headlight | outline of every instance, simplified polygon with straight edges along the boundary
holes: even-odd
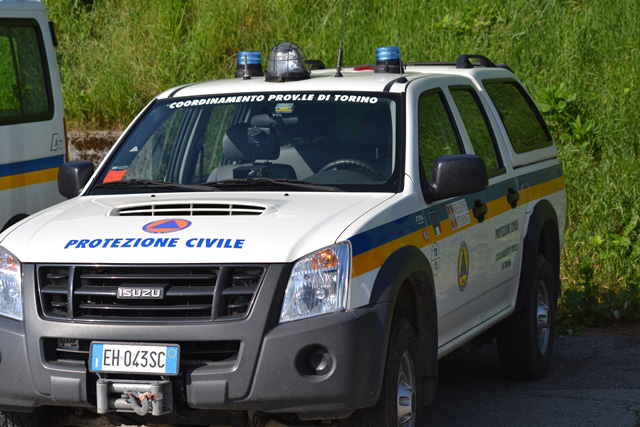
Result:
[[[302,258],[296,262],[291,273],[286,289],[279,322],[285,322],[293,320],[325,314],[345,309],[351,273],[351,262],[350,245],[346,243],[341,243],[318,251]]]
[[[0,246],[0,315],[19,320],[23,320],[22,305],[21,282],[21,263],[17,258]]]

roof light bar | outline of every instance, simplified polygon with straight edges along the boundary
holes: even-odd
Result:
[[[376,48],[376,65],[374,71],[376,73],[402,73],[402,68],[400,54],[400,50],[398,46],[385,46]]]

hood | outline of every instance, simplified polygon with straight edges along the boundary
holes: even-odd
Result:
[[[225,263],[271,263],[292,262],[309,253],[333,243],[349,225],[365,213],[394,195],[389,193],[252,193],[197,194],[192,193],[94,196],[77,197],[34,215],[6,233],[0,244],[25,263],[160,264]]]

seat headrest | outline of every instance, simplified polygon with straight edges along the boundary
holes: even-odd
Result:
[[[273,160],[278,158],[280,149],[277,137],[273,129],[266,127],[251,126],[247,122],[229,127],[225,133],[223,140],[223,154],[228,161],[235,161],[245,163],[257,160]]]

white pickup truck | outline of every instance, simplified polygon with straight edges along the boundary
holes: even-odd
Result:
[[[375,65],[325,69],[315,61],[311,70],[299,46],[282,42],[272,49],[264,78],[260,53],[240,53],[236,78],[185,85],[162,92],[134,120],[95,172],[90,162],[69,162],[60,169],[59,189],[69,200],[32,216],[0,235],[0,425],[36,425],[41,418],[86,410],[131,423],[151,423],[256,426],[274,425],[421,426],[422,409],[435,396],[438,359],[473,340],[496,336],[502,366],[515,377],[536,379],[548,373],[553,349],[555,305],[560,292],[559,261],[565,227],[566,201],[564,178],[554,142],[535,104],[510,69],[475,55],[462,55],[453,63],[401,63],[397,47],[379,48]]]

